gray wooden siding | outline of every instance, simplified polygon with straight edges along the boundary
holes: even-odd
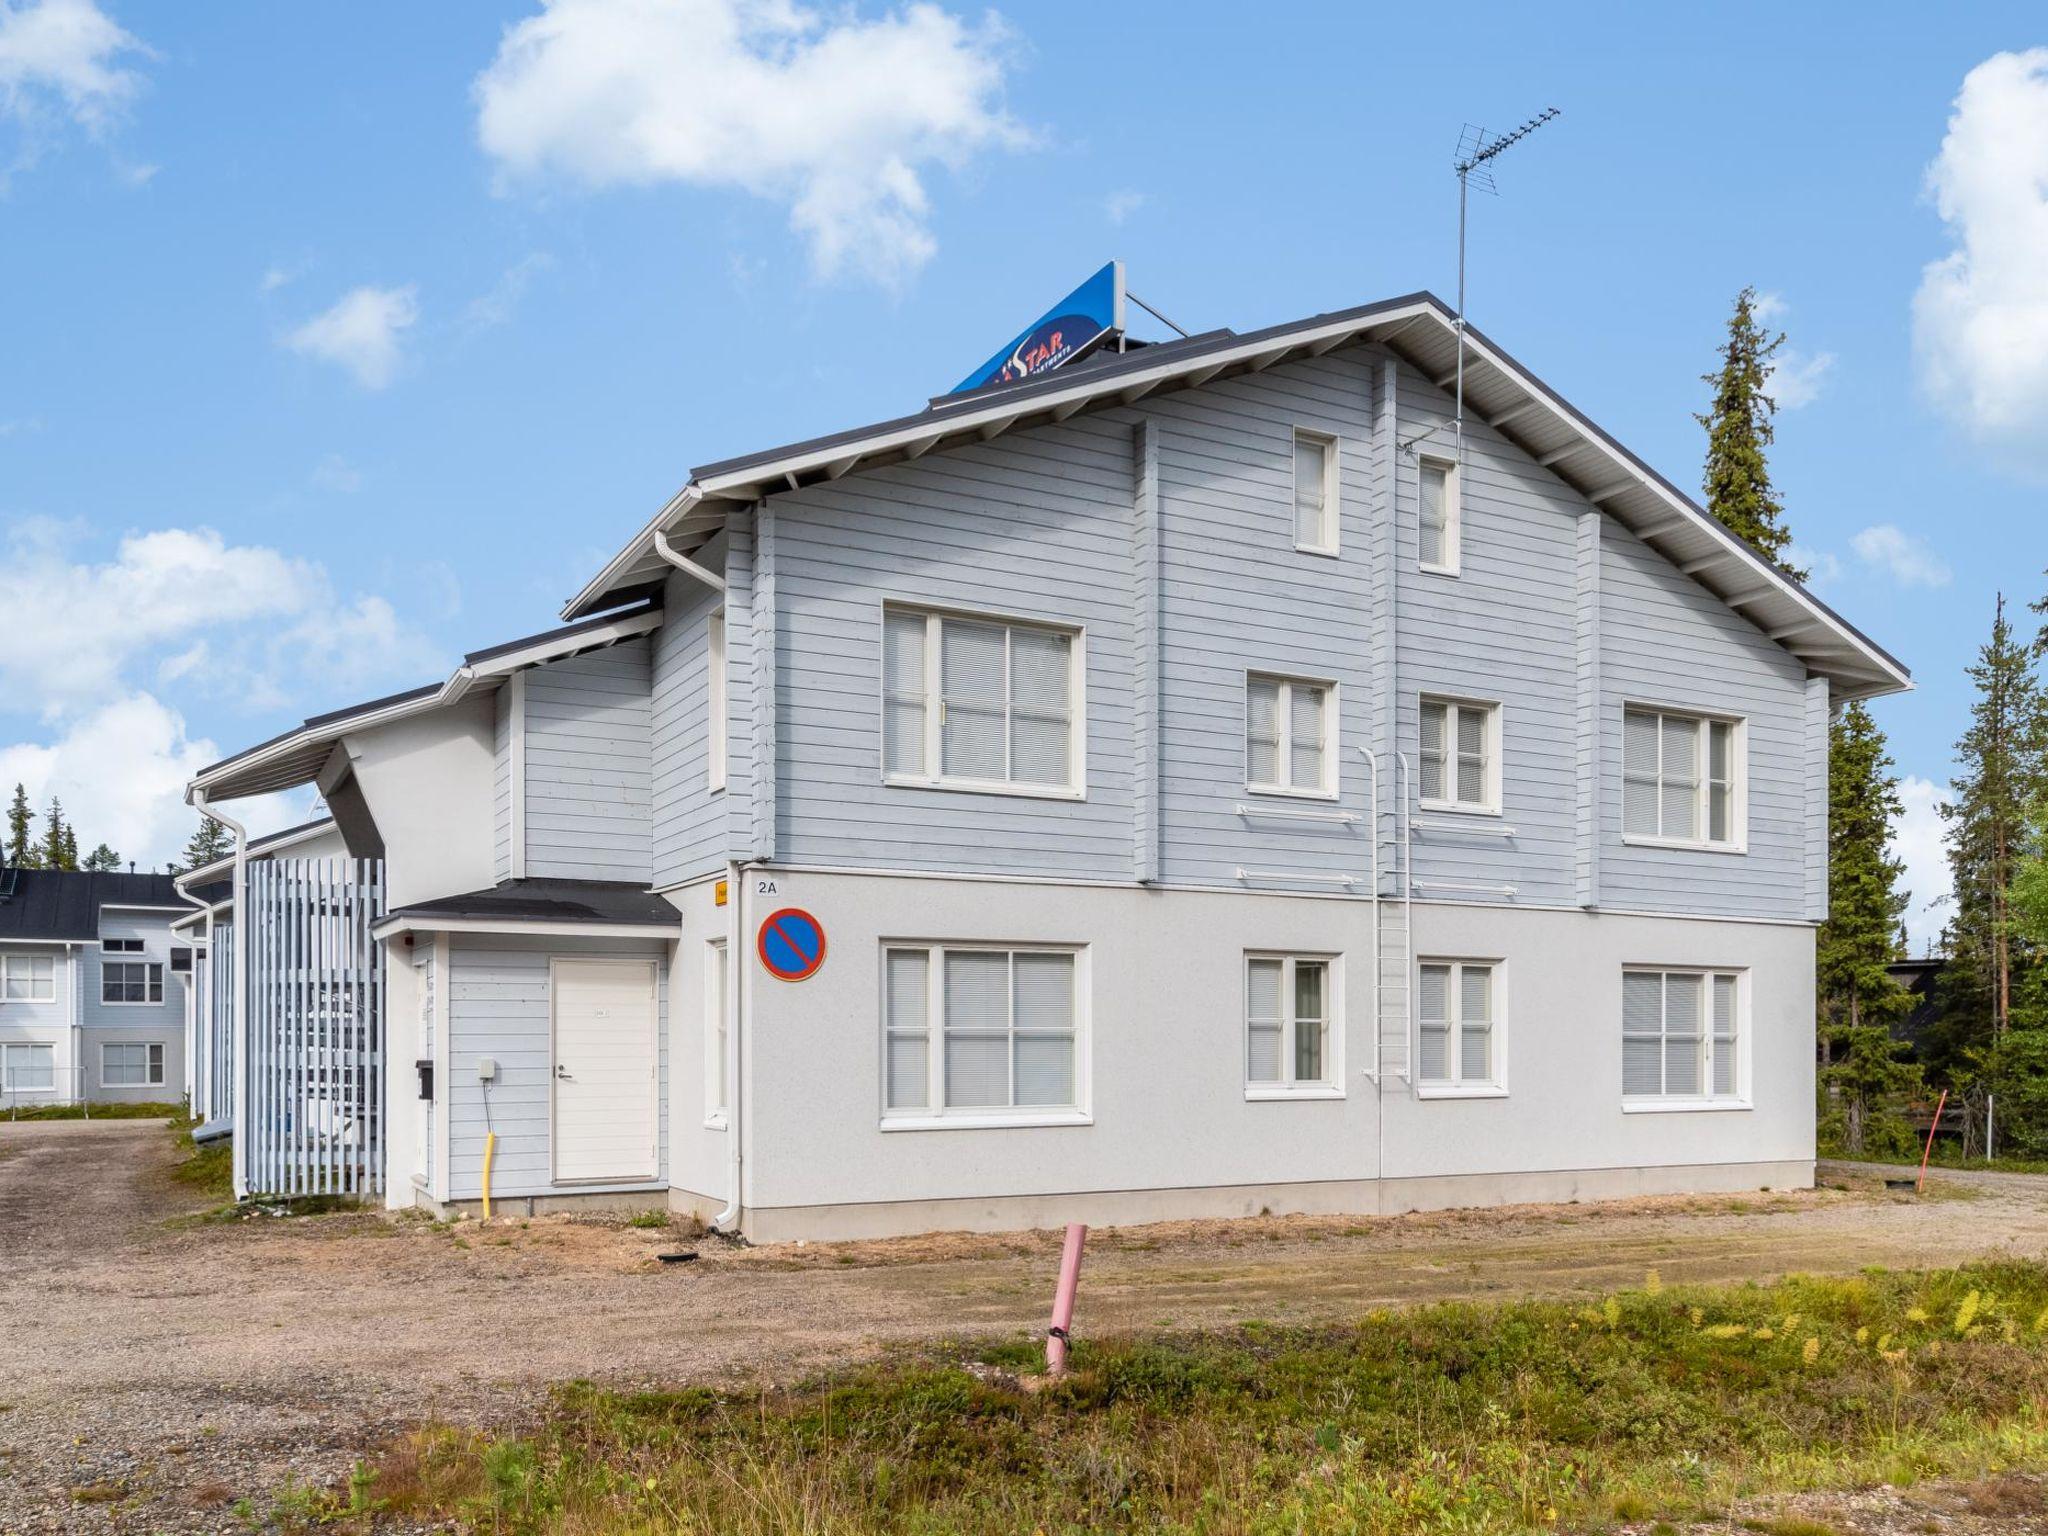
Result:
[[[499,882],[511,878],[513,869],[512,788],[514,766],[512,760],[512,722],[514,710],[514,691],[509,682],[497,690],[495,697],[494,752],[494,874]]]
[[[725,792],[708,789],[708,619],[723,602],[723,595],[678,571],[670,577],[665,590],[663,627],[653,636],[651,730],[652,864],[654,885],[677,884],[716,868],[727,859]],[[722,553],[707,552],[707,563],[716,564]]]
[[[531,877],[648,881],[651,873],[650,716],[650,644],[639,638],[529,670],[525,680],[524,785],[526,872]]]
[[[1612,908],[1803,920],[1807,915],[1806,897],[1809,775],[1816,771],[1810,749],[1806,673],[1801,663],[1628,532],[1610,521],[1605,530],[1602,576],[1603,755],[1608,766],[1602,781],[1603,904]],[[1623,707],[1632,702],[1740,716],[1746,724],[1747,853],[1717,853],[1626,845],[1622,841],[1621,739]]]
[[[474,1200],[479,1194],[486,1122],[483,1086],[476,1075],[479,1057],[495,1059],[499,1076],[489,1089],[489,1124],[498,1137],[493,1166],[493,1198],[553,1193],[549,1114],[549,1082],[553,1067],[549,1029],[549,957],[632,956],[658,960],[660,1177],[666,1178],[669,1094],[666,947],[658,941],[559,938],[543,941],[494,934],[452,938],[448,986],[448,1083],[444,1101],[449,1119],[449,1198]]]
[[[173,940],[167,926],[174,914],[109,909],[102,912],[99,928],[100,938],[140,938],[146,947],[142,954],[104,955],[97,941],[81,948],[80,980],[81,996],[80,1022],[89,1029],[105,1029],[117,1034],[121,1031],[152,1031],[158,1027],[174,1027],[182,1034],[186,977],[172,972],[168,966]],[[140,961],[161,965],[164,973],[163,1000],[156,1004],[104,1003],[102,965],[106,962]],[[96,1087],[99,1074],[98,1046],[88,1045],[88,1082]],[[146,1033],[135,1038],[159,1039],[155,1033]],[[180,939],[180,948],[190,943]]]

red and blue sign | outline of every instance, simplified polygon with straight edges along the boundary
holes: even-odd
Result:
[[[826,939],[822,924],[804,909],[790,907],[771,913],[761,924],[757,939],[757,950],[763,966],[778,979],[794,982],[807,979],[823,965],[826,952]]]
[[[1124,296],[1121,263],[1112,261],[1099,270],[954,388],[956,394],[993,384],[1009,383],[1047,372],[1088,352],[1108,334],[1123,329]]]

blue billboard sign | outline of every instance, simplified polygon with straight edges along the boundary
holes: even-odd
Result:
[[[955,394],[992,384],[1012,382],[1046,372],[1084,354],[1110,332],[1124,329],[1124,293],[1121,263],[1112,261],[1100,269],[955,387]]]

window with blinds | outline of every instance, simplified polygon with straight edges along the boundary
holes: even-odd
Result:
[[[1447,461],[1424,459],[1420,467],[1418,528],[1419,565],[1423,570],[1444,574],[1457,574],[1460,563],[1459,475],[1455,465]]]
[[[704,952],[705,1125],[709,1128],[726,1128],[729,1123],[729,961],[726,940],[707,941]]]
[[[1425,697],[1420,702],[1419,798],[1423,809],[1493,813],[1499,811],[1498,705]]]
[[[1297,550],[1334,555],[1339,549],[1338,456],[1336,440],[1326,435],[1297,429],[1293,441],[1293,483],[1295,518],[1294,540]]]
[[[706,694],[707,789],[720,792],[727,787],[728,755],[728,658],[725,610],[721,608],[710,614],[706,621]]]
[[[1080,1109],[1079,951],[1068,949],[1022,949],[932,945],[889,945],[883,950],[884,996],[883,1098],[885,1114],[915,1118],[942,1115],[1031,1117],[1049,1114],[1071,1115]]]
[[[1631,841],[1723,849],[1738,848],[1741,844],[1740,722],[1630,707],[1624,711],[1624,836]]]
[[[1498,961],[1426,959],[1419,964],[1417,996],[1417,1085],[1421,1090],[1497,1092],[1504,1088],[1500,1042],[1502,1028],[1497,989]]]
[[[51,1002],[55,996],[54,980],[55,972],[54,957],[46,955],[0,954],[0,1002]]]
[[[1079,790],[1078,635],[1068,631],[1010,621],[964,617],[893,607],[884,616],[882,733],[885,777],[894,782],[1076,794]]]
[[[1335,957],[1254,953],[1246,956],[1246,1078],[1248,1091],[1256,1095],[1333,1090],[1340,1083],[1335,1059],[1336,967]]]
[[[56,1089],[54,1046],[45,1043],[9,1042],[0,1044],[0,1093],[50,1092]]]
[[[1623,975],[1623,1096],[1635,1102],[1740,1100],[1742,1094],[1740,1068],[1742,999],[1740,973],[1679,970],[1628,970]]]
[[[1246,786],[1252,791],[1330,796],[1336,793],[1332,686],[1327,683],[1252,673],[1247,676],[1246,733]]]
[[[164,1082],[164,1046],[160,1043],[107,1042],[102,1044],[101,1063],[101,1082],[104,1087],[142,1087],[161,1086]]]

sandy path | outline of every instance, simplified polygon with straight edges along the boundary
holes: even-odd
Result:
[[[579,1377],[646,1383],[782,1378],[872,1352],[895,1339],[1016,1332],[1041,1326],[1057,1255],[1049,1233],[749,1251],[703,1242],[697,1263],[665,1268],[652,1258],[674,1235],[556,1218],[449,1229],[376,1215],[165,1226],[194,1201],[167,1178],[168,1140],[160,1126],[132,1121],[0,1126],[0,1455],[0,1531],[235,1529],[218,1496],[343,1473],[354,1455],[427,1414],[498,1423],[527,1412],[549,1383]],[[1090,1241],[1078,1327],[1098,1332],[1262,1318],[1296,1320],[1351,1316],[1372,1306],[1453,1297],[1601,1292],[1639,1284],[1651,1267],[1668,1283],[1946,1263],[1996,1251],[2048,1255],[2048,1179],[1943,1174],[1936,1197],[1920,1202],[1863,1192],[1654,1200],[1367,1220],[1287,1218],[1132,1229]],[[75,1500],[78,1488],[144,1500],[115,1507]]]

